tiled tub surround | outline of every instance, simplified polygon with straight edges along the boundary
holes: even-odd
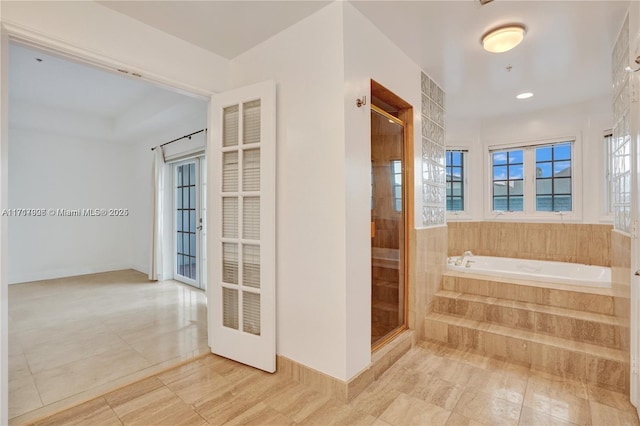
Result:
[[[435,295],[432,312],[425,319],[426,338],[459,348],[506,360],[559,376],[580,380],[590,384],[621,392],[629,392],[628,321],[615,316],[613,289],[585,288],[567,285],[532,283],[521,280],[498,278],[488,280],[485,276],[448,271],[443,277],[441,290]]]
[[[410,231],[410,247],[409,254],[410,258],[409,269],[409,328],[415,331],[417,340],[423,340],[425,335],[424,317],[431,311],[434,298],[440,287],[446,263],[447,226],[441,226],[414,230]]]
[[[604,266],[611,266],[611,225],[585,224],[564,224],[509,222],[448,222],[448,256],[458,256],[469,249],[476,255],[519,258],[523,259],[546,260]]]
[[[614,229],[611,233],[611,251],[612,255],[611,260],[612,288],[614,304],[614,313],[617,318],[625,323],[628,328],[630,315],[630,292],[631,268],[630,264],[631,256],[631,241],[630,236]],[[627,327],[627,331],[623,337],[624,347],[628,352],[629,349],[629,341],[630,337]]]

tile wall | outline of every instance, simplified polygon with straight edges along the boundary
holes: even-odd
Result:
[[[527,259],[559,261],[604,266],[611,266],[611,225],[583,224],[516,223],[492,222],[448,222],[448,256],[460,255],[467,250],[471,250],[474,254],[479,255],[522,258]]]
[[[425,323],[424,318],[431,310],[435,294],[439,290],[446,263],[447,243],[447,226],[441,226],[428,228],[411,231],[410,245],[409,274],[411,282],[409,289],[409,328],[416,331],[418,341],[426,337],[424,331]]]
[[[622,232],[614,230],[611,233],[611,261],[612,287],[614,299],[614,315],[624,320],[628,323],[630,316],[630,291],[631,267],[630,263],[631,257],[631,240],[629,236]],[[625,342],[624,348],[629,351],[629,341],[630,337],[628,334],[622,337]]]

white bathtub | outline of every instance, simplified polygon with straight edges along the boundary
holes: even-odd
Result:
[[[592,287],[611,288],[611,269],[606,267],[586,265],[582,264],[509,258],[482,256],[456,256],[447,258],[447,269],[462,272],[513,278],[542,282],[549,282]],[[462,257],[462,261],[458,267],[454,264]]]

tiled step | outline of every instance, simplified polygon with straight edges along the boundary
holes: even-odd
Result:
[[[629,391],[629,372],[628,353],[621,350],[566,340],[560,337],[549,336],[525,330],[521,330],[440,313],[430,313],[425,320],[426,339],[446,344],[446,345],[508,360],[553,374],[578,380],[583,380],[590,384],[622,392]]]
[[[454,272],[449,271],[442,278],[442,290],[474,295],[505,299],[522,302],[596,313],[610,315],[614,315],[614,301],[610,289],[594,288],[589,288],[567,285],[537,283],[534,287],[525,281],[517,280]]]
[[[478,295],[461,293],[442,290],[435,294],[433,305],[434,312],[454,315],[477,321],[482,321],[503,326],[556,336],[569,340],[620,349],[628,349],[628,341],[629,331],[622,321],[614,316],[582,311]]]

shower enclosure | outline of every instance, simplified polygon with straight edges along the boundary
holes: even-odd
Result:
[[[404,123],[394,114],[394,110],[387,105],[385,109],[372,104],[371,109],[371,226],[372,304],[371,344],[373,349],[380,347],[398,331],[405,327],[406,296],[405,273],[405,221],[405,177],[403,160],[404,156]]]

